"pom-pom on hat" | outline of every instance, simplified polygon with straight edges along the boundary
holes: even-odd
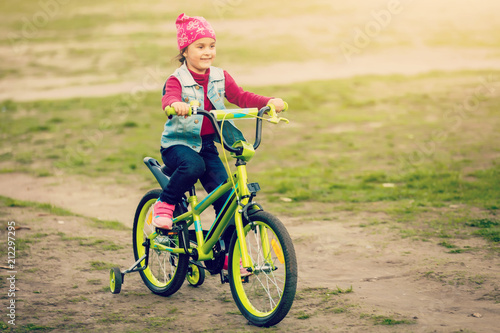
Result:
[[[205,18],[197,16],[189,17],[183,13],[178,16],[176,22],[178,47],[180,51],[194,42],[199,39],[207,37],[211,38],[216,39],[215,33],[209,22]]]

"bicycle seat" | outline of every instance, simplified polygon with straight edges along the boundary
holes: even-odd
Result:
[[[161,167],[161,171],[170,178],[173,173],[174,173],[175,169],[173,169],[165,165],[164,165]]]

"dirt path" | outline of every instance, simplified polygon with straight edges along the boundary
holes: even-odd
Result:
[[[309,327],[318,332],[329,332],[333,325],[340,331],[358,331],[365,330],[377,332],[455,332],[463,329],[478,332],[495,332],[500,311],[498,281],[500,274],[499,258],[482,251],[457,254],[446,253],[446,249],[433,242],[409,241],[385,226],[359,227],[373,218],[388,219],[382,213],[378,216],[339,212],[327,217],[328,221],[303,222],[298,218],[282,218],[296,245],[299,263],[299,296],[290,315],[277,327],[278,331],[300,332]],[[157,318],[158,314],[151,310],[140,310],[143,316],[121,324],[112,319],[119,313],[129,313],[152,306],[157,309],[175,307],[177,312],[170,323],[163,323],[168,327],[180,329],[183,315],[194,303],[195,309],[203,312],[203,325],[193,323],[187,326],[193,331],[209,330],[226,331],[219,321],[227,320],[228,313],[237,313],[226,284],[221,286],[217,276],[209,277],[206,283],[196,290],[184,285],[179,293],[167,300],[150,294],[138,276],[129,275],[122,294],[114,296],[101,291],[107,282],[107,270],[96,270],[89,267],[92,261],[112,262],[126,269],[132,262],[130,231],[99,230],[83,217],[51,216],[32,209],[4,208],[3,213],[6,218],[31,227],[31,231],[22,231],[23,239],[46,233],[31,245],[30,256],[20,260],[20,295],[43,314],[35,318],[26,314],[19,321],[25,323],[34,322],[51,327],[68,327],[68,323],[52,320],[53,308],[66,313],[79,330],[95,329],[106,323],[111,323],[114,331],[132,327],[147,318]],[[121,186],[106,187],[98,182],[89,182],[79,178],[37,178],[19,174],[2,174],[0,194],[20,199],[49,202],[87,216],[118,220],[130,227],[133,212],[142,192],[133,188]],[[96,238],[110,240],[121,247],[118,251],[110,251],[94,246],[83,246]],[[416,323],[393,326],[373,325],[377,315]],[[325,304],[324,288],[346,290],[352,286],[353,293],[338,296]],[[246,324],[241,316],[229,315],[233,330],[256,331]],[[460,246],[479,247],[485,243],[480,239],[462,240]],[[67,238],[61,244],[61,231]],[[88,321],[79,311],[94,319]],[[298,318],[305,314],[309,316],[307,320]],[[472,313],[479,313],[481,318],[473,317]],[[111,212],[120,212],[112,217]],[[21,308],[19,314],[28,309]]]
[[[48,203],[68,209],[75,213],[106,220],[118,221],[131,228],[136,206],[143,194],[136,188],[119,187],[115,184],[111,185],[104,180],[95,180],[90,181],[81,177],[64,176],[60,177],[34,177],[26,174],[14,173],[12,174],[0,174],[0,195],[23,200]]]

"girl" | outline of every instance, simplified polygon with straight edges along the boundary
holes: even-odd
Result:
[[[225,70],[211,66],[216,56],[216,35],[210,24],[202,17],[190,17],[181,13],[176,21],[178,48],[180,52],[177,58],[182,64],[167,80],[163,90],[162,107],[173,106],[177,115],[166,121],[161,141],[161,149],[162,159],[166,166],[173,171],[170,181],[153,207],[153,225],[159,228],[172,229],[172,220],[175,204],[179,202],[183,194],[189,190],[199,178],[208,194],[229,177],[218,155],[218,151],[214,144],[215,130],[210,122],[199,115],[188,117],[191,101],[198,101],[201,109],[208,111],[214,109],[225,109],[223,100],[225,96],[228,101],[243,108],[252,107],[262,108],[268,104],[274,104],[278,113],[284,109],[283,99],[265,97],[244,91]],[[230,145],[239,140],[244,140],[242,133],[230,122],[225,122],[224,127],[224,140]],[[217,215],[220,212],[227,198],[221,197],[213,204]]]

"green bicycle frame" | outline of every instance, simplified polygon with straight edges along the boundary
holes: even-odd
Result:
[[[178,216],[173,219],[174,224],[182,221],[186,221],[188,227],[194,224],[197,243],[197,252],[199,261],[209,260],[214,257],[212,249],[228,225],[233,215],[234,217],[236,230],[240,243],[240,248],[242,255],[242,262],[244,267],[251,268],[252,264],[247,251],[246,241],[244,236],[243,223],[241,212],[237,211],[238,206],[243,207],[249,203],[250,192],[247,186],[247,176],[246,165],[242,164],[237,166],[237,171],[222,184],[208,195],[199,203],[196,195],[188,197],[190,211]],[[227,192],[231,193],[230,194],[221,211],[216,218],[206,236],[204,237],[201,222],[200,215],[204,211],[219,198]],[[174,248],[153,242],[158,234],[155,232],[148,237],[151,241],[151,248],[175,253],[186,254],[185,250],[180,248]],[[188,254],[193,255],[191,247]]]
[[[246,165],[241,159],[238,159],[237,168],[236,172],[232,175],[222,184],[205,197],[199,204],[196,194],[188,198],[190,210],[185,213],[180,215],[173,219],[174,224],[182,221],[186,221],[188,227],[194,224],[197,243],[197,260],[201,261],[213,259],[214,255],[212,249],[227,227],[234,214],[235,227],[239,241],[243,267],[253,269],[251,260],[248,251],[244,232],[243,221],[241,212],[238,208],[244,208],[249,202],[250,192],[247,185],[248,179]],[[225,193],[230,193],[228,198],[221,211],[216,218],[206,236],[203,235],[200,215],[205,210]],[[232,110],[218,111],[211,112],[217,120],[242,119],[256,119],[259,110],[254,108]],[[186,254],[185,249],[168,247],[162,244],[156,243],[154,241],[158,234],[155,232],[148,236],[151,242],[151,248],[181,254]],[[171,108],[166,108],[167,115],[173,115],[175,111]],[[188,248],[189,255],[193,255],[193,248]]]

